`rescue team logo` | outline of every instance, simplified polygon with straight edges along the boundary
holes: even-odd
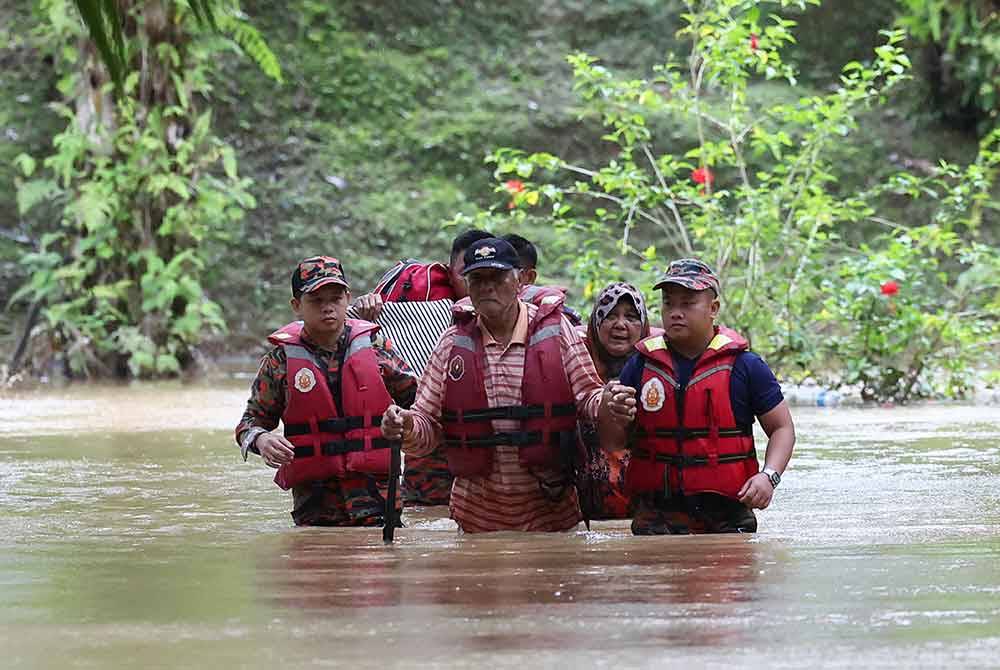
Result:
[[[486,259],[493,258],[497,252],[496,248],[491,246],[482,247],[474,251],[474,256],[479,259]]]
[[[451,380],[456,382],[461,380],[465,372],[465,365],[464,360],[460,355],[455,355],[450,361],[448,365],[448,375]]]
[[[641,390],[640,397],[643,409],[648,412],[654,412],[658,411],[663,407],[666,397],[665,389],[662,383],[659,379],[654,377],[647,381],[643,386]]]
[[[299,392],[306,393],[312,390],[316,384],[316,379],[314,374],[309,368],[303,368],[297,372],[294,378],[294,386]]]

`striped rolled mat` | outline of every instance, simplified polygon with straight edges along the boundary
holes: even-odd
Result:
[[[441,335],[452,323],[451,309],[454,301],[445,299],[436,301],[416,302],[386,302],[379,317],[376,321],[382,328],[382,332],[391,342],[403,358],[418,375],[422,375],[431,354]],[[348,317],[358,318],[353,306],[348,309]]]

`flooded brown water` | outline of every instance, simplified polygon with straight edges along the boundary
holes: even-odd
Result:
[[[0,668],[278,668],[321,667],[397,668],[692,667],[725,668],[996,667],[1000,665],[1000,408],[932,406],[897,409],[797,409],[799,442],[793,462],[756,536],[633,538],[624,522],[597,522],[589,533],[458,536],[453,523],[438,509],[409,511],[394,546],[383,547],[378,529],[293,529],[287,513],[290,502],[258,460],[243,464],[230,434],[246,399],[245,385],[228,382],[222,388],[146,385],[112,389],[84,388],[0,397]]]

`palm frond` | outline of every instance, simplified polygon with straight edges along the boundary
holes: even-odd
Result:
[[[78,10],[97,49],[108,70],[117,90],[119,90],[124,77],[126,66],[127,45],[121,28],[123,19],[115,0],[75,0]]]
[[[117,0],[74,0],[81,17],[113,81],[117,95],[121,89],[128,67],[128,44],[122,29],[125,19],[125,12]],[[218,31],[216,20],[216,8],[223,0],[186,0],[187,5],[199,23]]]
[[[229,36],[251,60],[255,62],[264,74],[273,79],[280,84],[283,80],[280,64],[278,59],[260,33],[253,25],[236,14],[225,13],[220,16],[217,26],[218,31]]]
[[[214,5],[217,0],[186,0],[197,21],[203,25],[207,25],[216,30],[218,29],[215,17]]]

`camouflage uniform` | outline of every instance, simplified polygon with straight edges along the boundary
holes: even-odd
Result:
[[[454,478],[449,469],[442,448],[438,447],[429,455],[422,457],[406,456],[404,460],[403,488],[403,500],[406,505],[448,505]]]
[[[756,533],[757,521],[754,512],[738,501],[711,493],[688,495],[665,498],[656,494],[644,494],[636,497],[636,509],[631,527],[633,534],[640,535],[723,533]]]

